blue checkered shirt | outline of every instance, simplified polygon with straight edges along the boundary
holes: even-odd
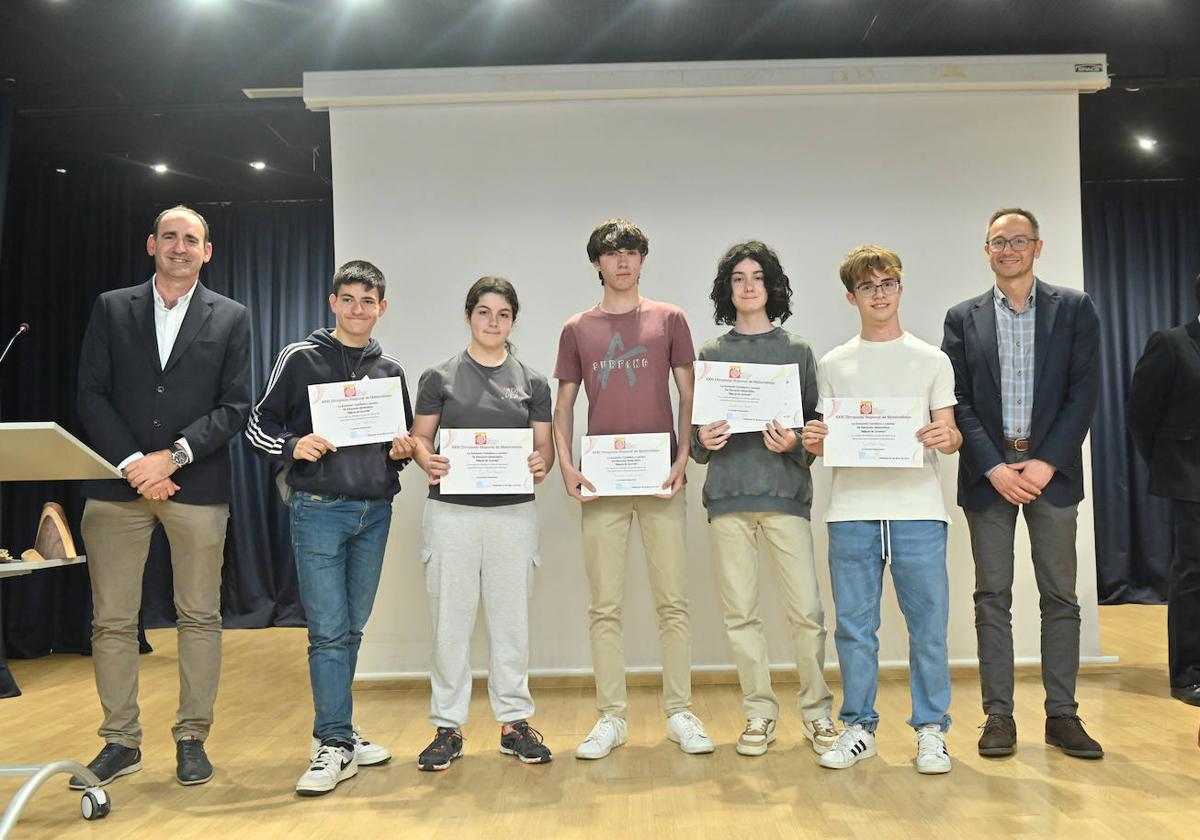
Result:
[[[1005,437],[1016,439],[1029,437],[1034,391],[1034,352],[1036,319],[1035,306],[1037,282],[1036,278],[1024,310],[1018,314],[999,287],[994,287],[994,301],[998,349],[999,353],[1003,431]]]

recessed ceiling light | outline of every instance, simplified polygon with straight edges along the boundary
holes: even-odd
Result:
[[[55,169],[55,172],[59,174],[67,174],[67,169],[65,168],[59,167]]]
[[[165,174],[168,170],[168,166],[164,163],[157,163],[152,167],[155,172],[159,174]]]
[[[254,169],[259,171],[263,170],[268,166],[265,162],[260,160],[250,162],[250,167]]]
[[[1154,149],[1158,142],[1156,139],[1145,137],[1138,137],[1137,140],[1138,146],[1145,151],[1150,151]]]
[[[1139,87],[1133,86],[1135,87],[1125,87],[1124,90],[1128,92],[1138,92],[1140,91],[1140,87]]]

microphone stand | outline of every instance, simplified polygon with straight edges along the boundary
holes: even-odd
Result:
[[[0,699],[19,696],[21,692],[9,669],[6,654],[3,638],[3,621],[2,598],[0,598]],[[9,341],[0,355],[0,363],[2,363],[18,338],[29,331],[28,323],[22,323]],[[0,538],[2,538],[3,528],[2,516],[0,516]]]

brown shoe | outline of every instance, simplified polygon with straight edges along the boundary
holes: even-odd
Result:
[[[1099,759],[1103,757],[1103,750],[1100,744],[1089,736],[1084,729],[1082,721],[1077,715],[1047,717],[1044,740],[1049,745],[1059,747],[1068,756],[1090,759]]]
[[[1015,720],[1011,715],[995,714],[990,714],[982,727],[983,731],[978,743],[978,751],[981,756],[990,757],[997,757],[1010,756],[1015,752],[1016,738],[1016,731]]]

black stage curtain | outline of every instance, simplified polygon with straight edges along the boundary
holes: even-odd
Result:
[[[1101,603],[1166,603],[1168,570],[1174,548],[1170,502],[1148,495],[1148,472],[1128,433],[1124,412],[1132,372],[1152,331],[1184,323],[1197,315],[1192,283],[1200,269],[1200,181],[1084,183],[1082,193],[1085,287],[1096,303],[1101,322],[1101,391],[1091,439],[1098,594]]]
[[[78,349],[95,297],[102,291],[145,281],[154,269],[143,247],[154,217],[162,208],[139,197],[136,180],[145,176],[122,167],[74,165],[64,177],[51,166],[14,167],[5,247],[0,262],[4,319],[29,321],[31,330],[6,364],[0,387],[7,420],[55,420],[81,438],[83,431],[74,410]],[[261,390],[277,350],[327,322],[326,296],[333,269],[332,209],[328,201],[195,205],[210,223],[215,254],[200,278],[206,285],[247,305],[251,315],[253,388]],[[234,491],[223,575],[222,610],[226,627],[302,626],[304,622],[292,564],[285,509],[277,497],[267,464],[253,455],[240,435],[233,444]],[[34,657],[54,651],[88,651],[90,630],[90,592],[86,568],[66,568],[8,580],[3,585],[3,629],[11,657]],[[48,499],[63,502],[77,543],[84,500],[76,483],[33,483],[7,484],[0,514],[7,546],[17,552],[33,544],[40,507]],[[160,528],[154,539],[144,579],[142,619],[148,627],[171,625],[175,621],[168,547]]]

